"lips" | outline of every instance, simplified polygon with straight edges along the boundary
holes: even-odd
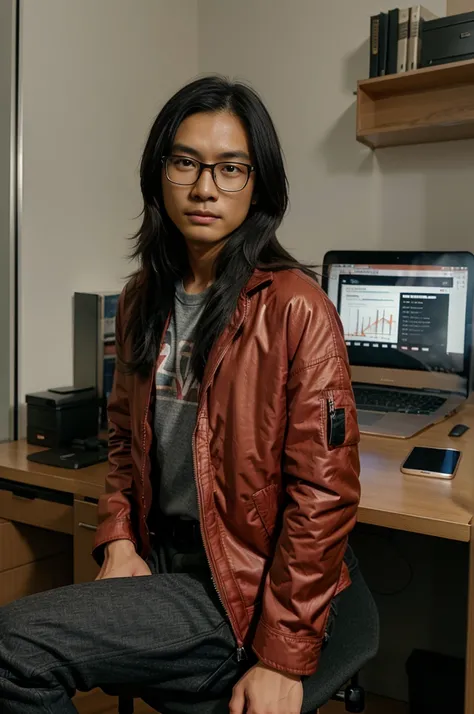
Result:
[[[208,225],[213,223],[219,220],[219,216],[207,211],[196,211],[194,212],[190,212],[186,214],[191,222],[198,225]]]

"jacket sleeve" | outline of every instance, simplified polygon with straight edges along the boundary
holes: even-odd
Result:
[[[282,468],[286,494],[282,526],[272,563],[264,587],[262,612],[253,642],[253,649],[262,662],[275,669],[299,675],[310,675],[316,671],[331,602],[338,588],[348,535],[355,523],[360,494],[358,444],[359,434],[346,350],[339,318],[332,304],[319,290],[313,306],[304,301],[294,307],[289,323],[304,327],[289,327],[290,368],[287,383],[287,399],[288,421]]]
[[[131,540],[136,547],[136,539],[132,529],[131,516],[132,503],[130,498],[132,482],[131,425],[129,401],[127,386],[127,377],[119,361],[119,357],[122,353],[124,336],[123,331],[124,291],[120,297],[116,317],[116,348],[117,360],[112,391],[108,403],[109,441],[109,469],[105,484],[105,493],[99,498],[99,524],[96,534],[93,556],[100,565],[103,561],[105,544],[115,540],[124,539]]]

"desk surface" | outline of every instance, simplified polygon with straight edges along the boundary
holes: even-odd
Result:
[[[361,472],[362,494],[358,517],[361,522],[467,542],[470,538],[472,515],[474,511],[474,406],[467,406],[455,416],[408,440],[363,436],[361,443]],[[39,449],[28,445],[23,441],[0,444],[0,477],[98,499],[103,490],[107,463],[75,471],[44,466],[27,461],[26,455]],[[463,452],[457,474],[453,482],[405,475],[400,472],[400,464],[414,445],[438,446],[459,448]],[[461,422],[470,425],[471,429],[461,438],[449,439],[447,435],[453,425]]]
[[[358,516],[360,522],[467,542],[470,538],[472,517],[474,513],[474,406],[469,405],[449,419],[428,429],[409,440],[391,439],[367,436],[362,437],[360,450],[362,495]],[[399,469],[401,464],[414,446],[458,448],[462,453],[457,473],[452,481],[402,474]],[[449,438],[448,434],[452,427],[460,422],[471,427],[462,438]]]

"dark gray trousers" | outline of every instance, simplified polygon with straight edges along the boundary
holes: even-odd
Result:
[[[251,652],[246,662],[238,663],[236,642],[214,588],[203,551],[183,554],[168,547],[153,553],[149,562],[153,575],[149,577],[111,579],[69,586],[24,598],[0,609],[0,714],[72,714],[77,711],[70,700],[76,691],[88,691],[98,686],[108,693],[140,697],[164,714],[227,714],[232,687],[255,661]],[[337,597],[333,602],[328,629],[330,635],[337,610]]]
[[[153,554],[149,563],[153,573],[151,577],[119,578],[69,586],[24,598],[0,609],[0,714],[73,714],[76,710],[70,699],[76,690],[85,691],[98,687],[111,694],[126,694],[142,698],[162,712],[192,712],[200,700],[209,702],[208,711],[212,711],[212,700],[216,700],[216,712],[222,710],[217,701],[230,691],[250,663],[239,664],[236,657],[237,645],[212,583],[205,559],[199,556],[168,553]]]

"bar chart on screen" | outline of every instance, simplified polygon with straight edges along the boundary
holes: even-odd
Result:
[[[384,341],[390,343],[396,343],[398,335],[398,325],[393,312],[384,308],[379,309],[372,307],[361,306],[355,307],[349,308],[349,317],[347,329],[345,334],[346,339],[361,338],[368,340]]]
[[[371,286],[361,285],[343,284],[341,294],[340,315],[344,327],[345,339],[349,341],[360,340],[365,342],[382,343],[388,345],[398,343],[399,333],[400,291],[392,288],[375,289]]]

